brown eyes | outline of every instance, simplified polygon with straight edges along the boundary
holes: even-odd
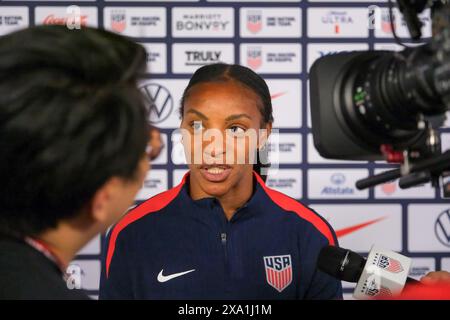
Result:
[[[245,127],[241,126],[234,125],[226,129],[234,136],[239,136],[244,135],[247,130]],[[190,127],[193,129],[194,133],[199,133],[203,131],[205,129],[201,121],[195,121],[190,124]]]
[[[236,136],[240,136],[244,134],[245,134],[246,130],[245,128],[238,126],[231,126],[233,127],[229,127],[231,128],[229,129],[232,134]]]

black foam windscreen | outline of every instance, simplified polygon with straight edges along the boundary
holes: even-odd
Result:
[[[335,246],[325,246],[319,254],[317,265],[318,269],[330,275],[331,276],[347,282],[357,282],[364,268],[366,261],[363,257],[358,254],[347,249],[340,248]]]

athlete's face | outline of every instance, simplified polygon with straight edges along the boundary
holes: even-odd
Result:
[[[259,109],[260,99],[253,91],[238,83],[231,81],[224,82],[213,82],[198,84],[191,88],[185,100],[182,127],[184,133],[183,142],[187,159],[191,173],[191,179],[208,195],[218,197],[225,195],[231,188],[236,187],[242,178],[252,173],[254,160],[252,156],[268,134],[261,134],[262,115]],[[269,125],[262,129],[268,129]]]

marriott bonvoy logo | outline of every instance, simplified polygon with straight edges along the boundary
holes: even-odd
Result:
[[[212,8],[190,7],[184,8],[174,8],[172,11],[172,32],[174,37],[223,37],[228,38],[234,36],[234,9],[230,8]]]

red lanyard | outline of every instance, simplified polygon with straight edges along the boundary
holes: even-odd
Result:
[[[39,240],[28,237],[25,237],[25,242],[48,258],[50,260],[57,265],[60,270],[63,274],[65,274],[65,270],[64,265],[61,260],[57,257],[45,243]]]

